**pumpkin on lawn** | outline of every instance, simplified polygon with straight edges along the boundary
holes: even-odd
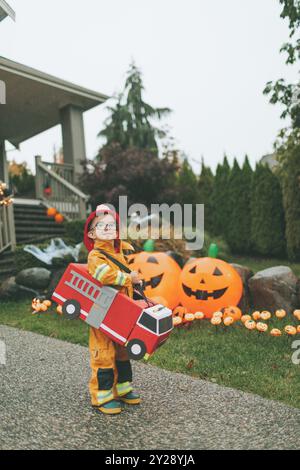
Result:
[[[230,316],[235,322],[240,320],[242,316],[242,312],[241,311],[238,307],[234,306],[231,306],[224,309],[224,318]]]
[[[132,271],[137,271],[143,281],[144,291],[145,295],[151,299],[159,297],[163,298],[166,306],[172,309],[179,304],[179,279],[181,268],[173,258],[163,252],[144,252],[146,251],[128,256],[128,263]]]
[[[236,306],[241,298],[243,290],[243,286],[241,278],[235,269],[229,264],[222,260],[210,257],[198,258],[186,264],[182,270],[180,277],[179,290],[179,299],[181,304],[187,308],[191,312],[201,311],[205,313],[206,317],[211,318],[214,312],[230,306]]]

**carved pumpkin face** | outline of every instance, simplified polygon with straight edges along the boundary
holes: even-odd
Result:
[[[130,269],[138,272],[144,283],[144,292],[146,296],[154,300],[154,298],[161,297],[165,299],[166,306],[172,309],[177,306],[179,302],[178,297],[179,295],[178,290],[179,278],[181,269],[177,263],[168,255],[162,252],[143,252],[127,256]]]
[[[242,316],[242,312],[241,311],[238,307],[234,306],[230,306],[224,309],[224,318],[228,317],[228,316],[233,318],[234,321],[238,321],[240,320]]]
[[[179,288],[179,297],[180,303],[186,307],[191,312],[201,311],[205,313],[206,317],[211,318],[213,312],[229,306],[236,306],[242,295],[243,287],[241,278],[235,269],[227,263],[219,259],[206,257],[196,259],[186,264],[181,272]]]

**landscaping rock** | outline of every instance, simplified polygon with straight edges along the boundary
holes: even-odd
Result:
[[[15,278],[16,277],[10,277],[1,284],[0,291],[0,299],[3,300],[18,300],[28,298],[32,299],[32,298],[37,296],[38,292],[32,289],[20,285],[16,283]]]
[[[245,313],[250,309],[251,305],[251,298],[249,289],[248,284],[249,279],[253,276],[253,271],[249,268],[248,267],[233,263],[231,263],[231,266],[237,271],[241,278],[243,283],[243,294],[241,299],[238,305],[244,314]]]
[[[16,277],[16,283],[23,286],[34,289],[38,290],[42,290],[46,289],[49,285],[51,277],[51,271],[45,268],[33,267],[35,268],[30,268],[20,271]]]
[[[260,310],[264,309],[273,311],[277,309],[282,308],[290,312],[295,308],[299,307],[298,302],[299,280],[290,268],[286,266],[277,266],[257,272],[254,276],[249,279],[248,284],[254,308]]]

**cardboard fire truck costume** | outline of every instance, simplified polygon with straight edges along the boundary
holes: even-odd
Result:
[[[71,263],[66,270],[52,296],[53,300],[62,306],[63,313],[70,319],[80,318],[92,327],[100,330],[115,342],[125,346],[128,352],[129,358],[137,360],[148,357],[160,346],[166,341],[173,328],[172,311],[162,305],[150,303],[144,299],[134,300],[110,286],[104,286],[92,277],[88,272],[86,264],[79,264]]]

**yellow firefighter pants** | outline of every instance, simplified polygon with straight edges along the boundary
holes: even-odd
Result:
[[[92,405],[95,406],[103,404],[113,399],[126,394],[132,390],[131,384],[132,378],[132,371],[126,348],[114,342],[101,331],[91,327],[89,340],[90,362],[92,373],[89,384],[89,388],[91,397]]]

